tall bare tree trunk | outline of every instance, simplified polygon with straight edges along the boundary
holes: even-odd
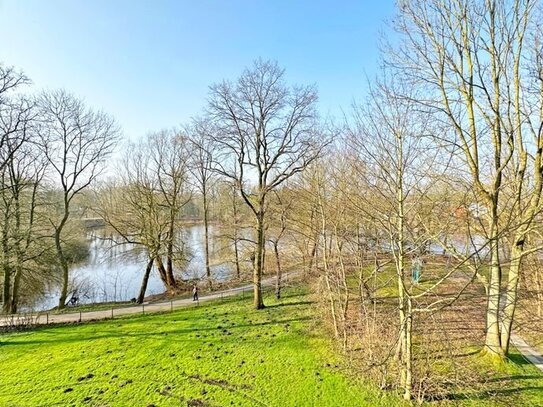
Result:
[[[176,198],[174,198],[170,208],[168,237],[166,243],[167,250],[166,269],[166,273],[169,287],[173,292],[177,287],[177,283],[176,283],[173,271],[173,257],[175,237],[174,235],[175,231],[176,205]]]
[[[336,305],[335,300],[333,294],[333,289],[331,285],[329,274],[329,265],[326,248],[326,235],[323,231],[324,247],[322,251],[323,259],[324,277],[328,293],[330,308],[334,330],[334,334],[336,338],[339,338],[339,328],[337,318]]]
[[[405,370],[405,376],[404,393],[403,398],[406,400],[411,400],[412,398],[413,387],[412,368],[412,325],[413,321],[412,300],[408,295],[406,298],[406,303],[407,311],[406,309],[405,332],[405,344],[404,348]]]
[[[160,255],[157,255],[154,259],[154,260],[156,264],[157,270],[162,281],[166,288],[169,292],[173,292],[172,291],[171,279],[164,266],[162,259]]]
[[[280,259],[278,247],[278,243],[279,242],[275,241],[273,247],[274,245],[274,251],[275,255],[277,272],[276,277],[276,298],[279,299],[281,298],[282,280],[282,273]]]
[[[239,257],[239,249],[238,244],[237,229],[234,233],[234,247],[235,259],[236,271],[237,279],[240,280],[241,276],[240,262]]]
[[[488,288],[488,297],[486,323],[485,353],[492,357],[502,358],[504,355],[501,345],[500,326],[500,310],[501,284],[502,276],[499,255],[499,251],[497,231],[497,222],[496,205],[493,205],[492,215],[492,226],[490,238],[491,259],[489,283]]]
[[[396,355],[400,366],[400,386],[403,390],[405,399],[410,400],[412,391],[411,366],[411,352],[409,348],[411,341],[411,330],[410,326],[412,318],[409,312],[408,302],[410,303],[406,289],[404,280],[405,276],[405,258],[403,224],[404,220],[403,215],[403,203],[399,204],[398,231],[398,251],[396,255],[398,294],[398,310],[399,314],[400,338]],[[403,193],[402,198],[401,202],[403,202]]]
[[[68,209],[69,205],[65,197],[64,208],[64,215],[58,227],[55,227],[54,236],[55,246],[59,263],[61,274],[62,280],[61,293],[59,299],[58,305],[58,309],[64,309],[66,305],[66,301],[68,293],[69,275],[69,267],[68,262],[64,253],[61,242],[61,234],[68,219],[69,215],[69,211]]]
[[[203,207],[204,223],[205,255],[205,259],[206,275],[210,289],[212,289],[212,278],[210,266],[209,255],[209,228],[208,211],[207,192],[205,188],[203,190]]]
[[[166,279],[168,286],[168,288],[172,293],[176,291],[177,285],[173,271],[173,260],[174,238],[174,220],[170,218],[170,223],[167,242],[166,243],[167,248],[166,261],[166,267],[165,271],[166,275]],[[161,265],[163,260],[160,260]]]
[[[232,192],[232,213],[234,221],[234,251],[236,267],[236,272],[238,280],[241,278],[241,272],[239,254],[238,230],[238,208],[236,199],[235,188]]]
[[[6,208],[4,219],[4,223],[2,233],[2,241],[3,263],[2,265],[4,273],[3,290],[3,312],[9,312],[9,302],[11,286],[11,277],[12,271],[9,262],[9,243],[8,228],[9,212]]]
[[[265,307],[263,302],[262,289],[262,283],[261,283],[264,264],[264,258],[265,254],[264,249],[265,242],[264,229],[264,216],[261,208],[257,216],[257,243],[255,260],[253,280],[254,284],[254,305],[256,309],[262,309]]]
[[[65,308],[68,292],[69,272],[69,268],[63,252],[60,246],[60,238],[57,234],[55,237],[55,244],[60,264],[60,268],[62,280],[61,293],[59,299],[58,305],[58,309],[62,309]]]
[[[313,247],[310,254],[308,268],[308,272],[311,273],[313,269],[314,265],[318,268],[317,261],[317,250],[318,238],[315,238],[314,242],[313,243]]]
[[[150,258],[147,264],[145,273],[143,277],[140,289],[139,294],[136,301],[138,304],[142,304],[145,297],[145,293],[147,288],[149,278],[152,268],[154,260],[153,258]]]
[[[405,210],[404,205],[406,196],[404,190],[404,152],[402,134],[396,135],[397,173],[396,188],[397,220],[395,232],[397,236],[397,241],[395,242],[397,246],[396,261],[397,266],[399,298],[399,319],[401,332],[400,336],[402,344],[401,349],[401,362],[400,383],[404,391],[404,400],[411,400],[412,396],[412,354],[411,350],[412,336],[412,314],[411,299],[405,285],[405,262],[406,258],[405,247]]]
[[[18,302],[20,283],[22,275],[22,266],[18,265],[15,271],[14,279],[13,284],[11,296],[10,300],[9,313],[16,313],[18,308]]]
[[[508,280],[505,298],[503,298],[504,303],[503,310],[503,315],[501,335],[501,345],[504,356],[508,354],[510,342],[510,338],[513,324],[516,307],[521,264],[524,241],[516,239],[511,251],[511,259],[508,274]]]

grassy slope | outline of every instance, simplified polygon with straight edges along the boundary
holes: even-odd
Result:
[[[258,406],[396,406],[404,405],[393,394],[380,392],[343,374],[330,343],[317,335],[318,329],[314,323],[312,305],[301,290],[291,290],[281,303],[267,297],[269,308],[258,312],[252,311],[250,299],[235,298],[177,311],[171,314],[148,315],[94,323],[43,329],[0,337],[0,406],[203,406],[225,406],[229,405]],[[450,405],[488,406],[508,404],[514,399],[517,406],[543,406],[543,377],[530,365],[510,364],[492,374],[492,392],[499,397],[491,398],[486,391],[456,394],[461,399]]]
[[[232,299],[166,314],[143,316],[80,325],[49,328],[1,337],[0,347],[0,389],[0,406],[148,406],[217,405],[270,406],[346,406],[401,405],[391,394],[383,395],[370,387],[356,382],[346,376],[337,368],[328,342],[310,334],[312,309],[305,294],[293,291],[281,304],[269,299],[270,307],[260,312],[252,311],[249,299]]]

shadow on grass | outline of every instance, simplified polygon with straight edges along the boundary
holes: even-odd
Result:
[[[489,382],[505,382],[515,380],[529,380],[533,379],[538,380],[536,379],[541,379],[541,375],[509,375],[511,376],[496,377],[487,379],[486,381]]]
[[[281,299],[286,299],[290,298],[303,297],[307,296],[307,292],[305,290],[299,289],[284,289],[281,293]],[[275,289],[270,289],[268,286],[267,288],[263,290],[263,295],[271,297],[271,296],[275,297],[276,291],[275,293]]]
[[[446,398],[453,400],[463,400],[476,399],[480,400],[489,399],[496,396],[509,397],[522,395],[525,392],[534,392],[543,399],[543,386],[539,385],[541,382],[542,376],[538,374],[513,374],[496,377],[486,378],[482,383],[489,385],[486,390],[478,391],[472,391],[452,393]],[[514,363],[518,365],[530,363],[523,359],[521,355],[514,354],[510,356],[510,363]]]
[[[314,301],[299,301],[297,302],[292,302],[280,303],[269,305],[268,305],[264,308],[274,308],[290,306],[309,305],[314,304]]]
[[[513,363],[519,365],[531,365],[532,363],[521,355],[522,354],[516,353],[514,354],[509,354],[508,356],[508,360]]]
[[[451,393],[446,399],[453,400],[471,400],[476,399],[480,400],[489,399],[498,396],[508,396],[517,395],[523,392],[528,391],[539,391],[543,396],[543,386],[515,386],[515,387],[495,389],[479,392]]]
[[[463,353],[457,353],[453,355],[454,359],[470,357],[478,354],[481,352],[478,350],[473,350],[475,351],[471,351]],[[452,354],[448,353],[436,353],[432,355],[432,358],[439,360],[440,359],[450,359]],[[414,355],[413,360],[418,361],[422,360],[426,360],[426,358],[423,354],[419,356],[415,356]]]
[[[4,342],[0,341],[0,348],[4,346],[23,345],[30,345],[69,343],[84,342],[89,340],[112,339],[131,337],[134,338],[140,338],[163,337],[167,335],[179,335],[203,332],[215,332],[233,331],[245,328],[257,328],[272,325],[282,325],[310,320],[310,317],[300,317],[298,318],[284,319],[280,320],[248,323],[221,326],[223,325],[218,321],[214,321],[218,324],[217,326],[195,327],[180,329],[175,329],[164,331],[137,333],[120,330],[116,331],[106,331],[101,335],[92,335],[89,333],[83,336],[76,336],[72,334],[73,337],[67,338],[58,338],[67,335],[63,332],[57,334],[53,333],[50,339],[38,340],[11,340]],[[180,341],[187,340],[204,340],[200,338],[179,338],[175,338]],[[236,339],[233,335],[224,336],[221,340],[229,338]]]

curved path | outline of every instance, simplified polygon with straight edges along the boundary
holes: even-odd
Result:
[[[543,356],[539,352],[524,341],[524,339],[512,332],[511,337],[511,344],[521,353],[523,357],[529,361],[536,367],[543,372]]]
[[[32,315],[19,314],[8,316],[4,316],[0,321],[0,326],[47,325],[52,324],[71,323],[109,319],[119,316],[172,311],[176,309],[190,306],[196,304],[189,298],[164,302],[152,303],[145,303],[141,305],[136,305],[105,310],[69,313],[64,314],[42,313]],[[511,336],[511,342],[527,360],[534,364],[539,370],[543,372],[543,356],[535,349],[528,344],[519,336],[513,333]],[[198,303],[246,293],[251,296],[253,284],[215,292],[200,297]],[[261,281],[264,288],[275,285],[275,276]],[[288,276],[297,274],[292,272],[282,275],[286,282]]]
[[[0,318],[0,327],[5,326],[46,325],[111,319],[117,316],[143,314],[149,313],[173,311],[175,309],[186,307],[204,302],[247,293],[247,295],[252,295],[253,284],[250,284],[242,286],[211,293],[200,297],[196,304],[191,298],[152,303],[146,303],[142,304],[96,311],[86,311],[58,314],[47,312],[43,312],[35,314],[20,314],[8,315]],[[273,277],[262,280],[262,287],[269,287],[275,284],[276,278]],[[286,282],[288,277],[297,274],[292,272],[283,274],[284,281]]]

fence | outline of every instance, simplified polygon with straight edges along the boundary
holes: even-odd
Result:
[[[125,306],[106,308],[93,311],[79,311],[71,313],[37,312],[39,313],[23,313],[0,316],[0,330],[13,330],[31,328],[40,325],[46,325],[76,323],[108,319],[114,319],[115,317],[164,312],[172,312],[176,309],[185,308],[191,305],[200,305],[200,302],[205,302],[213,300],[218,300],[223,301],[227,298],[239,295],[243,298],[252,296],[253,288],[251,284],[247,286],[235,287],[217,292],[212,292],[195,302],[188,298],[156,303],[146,303],[139,305]],[[275,278],[271,278],[263,281],[262,289],[265,294],[269,294],[274,291]],[[290,273],[283,275],[283,287],[288,286],[288,277]]]

